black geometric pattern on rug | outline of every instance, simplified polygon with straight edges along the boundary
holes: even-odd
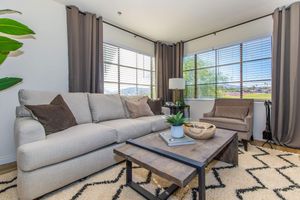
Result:
[[[0,190],[0,194],[3,193],[8,190],[14,188],[18,186],[15,184],[13,185],[12,185],[5,187],[5,188]],[[0,185],[6,185],[11,183],[17,179],[17,177],[12,178],[11,180],[5,181],[0,181]]]
[[[119,199],[120,195],[125,187],[129,187],[128,186],[127,184],[122,184],[122,186],[121,184],[114,195],[113,194],[112,200],[116,200]],[[152,176],[152,172],[150,171],[148,171],[147,177],[145,181],[140,182],[136,182],[137,184],[142,185],[146,185],[150,183],[151,181]],[[136,169],[141,167],[134,167]]]
[[[100,181],[84,184],[79,190],[71,199],[71,200],[75,200],[81,196],[87,188],[91,186],[102,185],[112,184],[117,183],[124,174],[124,173],[126,169],[127,168],[123,167],[115,178],[111,180]],[[121,184],[114,195],[113,194],[112,200],[116,200],[120,198],[119,197],[124,187],[129,187],[125,184],[122,185]],[[152,176],[152,174],[149,170],[146,180],[141,182],[137,182],[137,184],[142,185],[149,184],[151,180]],[[137,169],[141,167],[134,166],[133,169]],[[88,178],[87,176],[86,178],[79,180],[82,181]]]
[[[258,147],[255,147],[258,149],[263,153],[252,155],[252,157],[262,163],[263,165],[262,167],[258,167],[245,169],[248,174],[250,174],[257,183],[259,185],[247,188],[238,189],[236,190],[236,194],[237,198],[241,200],[243,199],[242,194],[246,193],[247,192],[251,192],[256,191],[262,189],[267,189],[267,188],[261,181],[258,177],[253,174],[254,171],[266,169],[270,168],[270,166],[265,163],[265,162],[258,158],[259,157],[269,155],[269,153]]]
[[[286,200],[282,194],[280,193],[285,192],[290,190],[299,189],[300,189],[300,188],[299,184],[298,184],[291,179],[290,177],[283,173],[285,172],[282,172],[286,169],[299,167],[290,161],[282,157],[291,156],[293,155],[291,154],[281,154],[276,156],[288,163],[289,165],[277,168],[274,169],[281,175],[287,179],[287,180],[292,184],[287,187],[281,188],[277,188],[273,190],[280,199],[285,200]]]
[[[225,188],[226,186],[222,181],[220,177],[220,175],[218,171],[225,170],[223,169],[228,169],[235,168],[234,164],[229,166],[218,167],[214,167],[211,169],[216,180],[217,180],[218,184],[214,185],[208,185],[204,188],[206,188],[206,190],[210,189]],[[197,199],[198,189],[198,188],[194,187],[196,188],[192,188],[192,199],[195,200]]]
[[[117,178],[115,178],[111,180],[107,180],[96,182],[88,183],[82,186],[80,190],[71,198],[71,200],[75,200],[76,199],[80,196],[82,195],[82,194],[88,187],[98,185],[109,184],[113,184],[119,181],[119,180],[122,176],[123,175],[126,168],[123,167],[116,177]]]
[[[252,172],[259,170],[267,169],[271,167],[257,157],[259,157],[268,155],[270,154],[259,147],[255,147],[258,149],[262,152],[262,154],[258,154],[252,155],[254,159],[258,160],[260,162],[264,165],[263,167],[251,168],[245,170],[256,180],[256,182],[260,185],[249,188],[237,189],[236,191],[236,195],[239,199],[243,200],[242,194],[243,194],[247,192],[251,192],[256,191],[260,189],[268,189],[261,181],[258,177],[253,174]],[[281,188],[272,189],[278,197],[283,200],[286,200],[282,194],[281,193],[281,192],[285,192],[290,190],[299,189],[300,189],[300,185],[295,182],[288,176],[282,172],[284,170],[290,168],[298,167],[297,165],[288,160],[282,157],[288,156],[292,156],[292,154],[281,154],[276,156],[288,163],[290,165],[279,167],[280,168],[275,168],[276,171],[285,178],[292,184],[287,187]]]

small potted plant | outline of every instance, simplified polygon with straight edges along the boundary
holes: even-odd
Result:
[[[177,138],[182,138],[184,135],[183,125],[185,124],[186,120],[183,116],[183,113],[179,112],[175,115],[171,115],[167,117],[167,124],[168,122],[171,126],[171,133],[172,137]]]

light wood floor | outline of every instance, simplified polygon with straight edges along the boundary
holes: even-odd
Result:
[[[0,165],[0,175],[3,174],[8,173],[8,172],[16,170],[17,168],[16,162],[12,162],[14,163],[3,164],[5,165]]]
[[[0,175],[3,174],[7,173],[11,171],[16,170],[17,167],[16,162],[12,162],[14,163],[3,164],[5,165],[0,165]],[[295,153],[300,154],[300,149],[295,149],[282,146],[272,144],[273,149],[275,149],[292,153]],[[263,141],[259,141],[255,140],[250,142],[252,145],[261,146],[262,146],[264,142]],[[267,144],[263,146],[266,148],[270,148],[271,147]]]
[[[274,149],[287,152],[300,154],[300,149],[296,149],[283,146],[272,144],[273,149]],[[255,140],[250,142],[252,145],[261,146],[264,144],[264,141],[261,141]],[[267,148],[271,148],[269,144],[265,144],[263,147]]]

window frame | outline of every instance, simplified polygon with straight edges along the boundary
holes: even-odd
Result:
[[[244,97],[244,83],[252,83],[266,81],[272,81],[272,76],[270,79],[266,78],[267,79],[248,80],[244,80],[243,69],[244,71],[244,64],[253,62],[262,61],[272,60],[272,54],[270,57],[266,57],[249,59],[244,61],[243,58],[243,47],[245,43],[259,40],[270,39],[272,49],[272,36],[267,37],[263,37],[252,40],[245,41],[240,43],[230,45],[214,49],[201,52],[198,52],[194,54],[187,55],[184,57],[193,57],[194,61],[194,65],[193,68],[185,70],[183,68],[183,73],[188,72],[194,71],[194,83],[186,85],[189,86],[194,87],[194,91],[192,97],[193,98],[186,98],[186,92],[185,95],[185,100],[211,100],[220,98],[224,97],[218,97],[218,85],[224,85],[230,83],[235,84],[239,84],[240,93],[238,99],[248,99]],[[218,68],[233,65],[239,64],[239,68],[240,74],[239,81],[218,82]],[[238,62],[231,62],[224,64],[218,64],[218,52],[222,49],[233,47],[239,45],[239,58],[240,58]],[[210,68],[214,69],[215,73],[215,82],[211,83],[198,83],[197,72],[203,69],[208,69]],[[209,52],[214,52],[214,65],[211,65],[203,67],[199,67],[197,59],[198,59],[198,55],[207,53]],[[214,97],[210,98],[201,98],[198,94],[198,88],[205,85],[215,85]],[[260,102],[264,101],[269,99],[257,99],[259,98],[253,100]],[[233,99],[232,97],[227,99]],[[272,63],[271,66],[272,69]]]
[[[105,81],[105,77],[104,80],[104,95],[105,93],[105,83],[112,84],[116,84],[118,89],[117,90],[118,92],[114,94],[117,94],[122,95],[121,92],[121,86],[124,85],[130,85],[135,86],[136,90],[136,95],[139,95],[138,90],[139,86],[145,86],[150,87],[150,97],[153,98],[155,93],[153,89],[155,87],[156,89],[156,85],[157,84],[152,81],[156,78],[152,75],[156,76],[155,61],[153,56],[130,49],[121,47],[107,42],[103,42],[103,56],[104,58],[105,53],[104,50],[104,46],[107,45],[117,48],[117,63],[106,61],[103,57],[104,70],[105,72],[105,65],[112,65],[117,67],[117,77],[118,81],[117,82],[113,81]],[[128,65],[121,64],[120,57],[120,49],[121,49],[133,52],[136,54],[136,61],[135,61],[137,64],[138,55],[147,56],[150,58],[150,69],[143,69],[136,66],[137,67],[135,67]],[[135,83],[131,83],[121,82],[121,68],[132,69],[136,70],[135,71],[136,77],[135,76],[136,80]],[[139,71],[146,72],[150,73],[150,85],[141,83],[138,82],[138,73]]]

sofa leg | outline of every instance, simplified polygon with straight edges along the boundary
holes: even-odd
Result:
[[[248,141],[246,140],[242,140],[242,141],[244,148],[245,151],[248,151]]]

